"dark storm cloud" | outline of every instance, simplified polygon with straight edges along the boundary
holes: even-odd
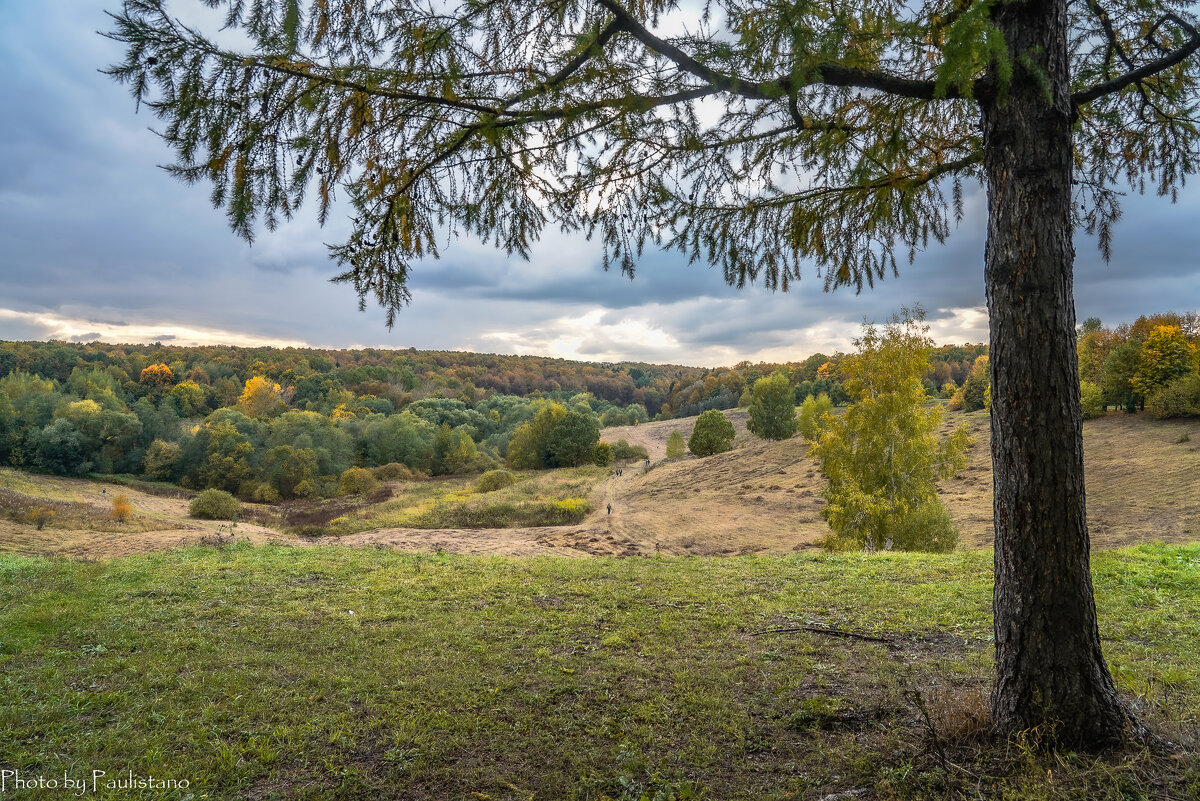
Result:
[[[414,264],[412,303],[389,332],[377,307],[360,314],[352,290],[327,283],[336,268],[328,260],[324,243],[340,241],[347,231],[343,215],[335,214],[326,229],[317,228],[311,208],[250,246],[231,235],[222,213],[209,206],[206,186],[181,186],[156,167],[172,156],[148,127],[156,121],[144,111],[135,117],[127,92],[96,70],[121,58],[120,46],[94,33],[110,26],[102,9],[118,0],[45,0],[6,4],[0,23],[0,109],[0,318],[0,338],[131,336],[188,337],[194,329],[332,346],[368,345],[535,352],[711,363],[787,353],[796,357],[846,344],[863,319],[882,320],[902,304],[922,303],[935,329],[980,339],[987,334],[966,310],[983,306],[983,195],[978,189],[967,194],[967,215],[945,246],[935,244],[870,290],[826,292],[812,270],[786,294],[752,286],[740,291],[726,286],[719,271],[688,263],[677,253],[646,253],[634,280],[603,270],[597,245],[549,229],[526,263],[466,238],[442,240],[443,260]],[[1077,237],[1077,314],[1115,323],[1162,309],[1200,308],[1200,192],[1189,186],[1176,206],[1158,197],[1128,196],[1110,264],[1100,259],[1092,239]]]

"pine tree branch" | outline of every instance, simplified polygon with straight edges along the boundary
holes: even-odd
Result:
[[[424,174],[462,149],[470,140],[472,136],[497,124],[497,118],[513,106],[538,95],[550,91],[564,82],[590,60],[601,52],[604,45],[618,32],[624,28],[619,20],[614,20],[598,32],[595,38],[561,69],[537,87],[518,92],[498,107],[489,110],[489,118],[473,124],[463,126],[454,142],[412,172],[393,194],[394,198],[403,196]]]
[[[819,85],[874,89],[890,94],[917,99],[959,99],[966,95],[953,87],[947,87],[943,94],[938,94],[936,81],[905,78],[884,72],[842,65],[832,62],[823,62],[813,65],[808,80],[797,81],[789,76],[763,82],[746,80],[720,72],[704,65],[676,46],[650,32],[629,12],[614,0],[597,0],[600,5],[611,12],[629,33],[653,52],[667,59],[681,69],[728,93],[753,100],[775,100],[804,86]],[[974,97],[985,93],[989,85],[981,80],[976,82]]]
[[[1180,63],[1200,49],[1200,31],[1184,20],[1171,13],[1155,24],[1155,29],[1165,21],[1169,20],[1174,22],[1189,34],[1190,38],[1185,44],[1156,60],[1149,62],[1141,67],[1127,72],[1117,77],[1073,94],[1072,103],[1075,108],[1107,95],[1117,92]]]
[[[732,211],[790,205],[837,195],[876,190],[902,188],[908,191],[915,190],[946,175],[954,173],[982,162],[982,153],[975,153],[953,161],[941,163],[919,172],[889,175],[862,183],[833,186],[822,185],[801,191],[732,206],[705,205],[694,207],[698,211]]]

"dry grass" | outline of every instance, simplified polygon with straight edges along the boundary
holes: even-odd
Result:
[[[578,525],[480,530],[418,528],[411,520],[447,491],[469,494],[468,479],[400,485],[396,497],[373,508],[357,508],[345,537],[320,540],[360,546],[378,545],[412,551],[513,555],[724,555],[789,552],[812,548],[829,531],[821,515],[823,479],[802,438],[768,443],[747,434],[744,410],[726,411],[737,432],[734,451],[702,459],[665,460],[665,442],[674,429],[689,435],[694,418],[603,430],[604,440],[624,439],[647,448],[654,467],[645,472],[640,463],[626,467],[620,477],[554,471],[503,492],[512,493],[537,485],[538,496],[585,495],[597,511]],[[1083,424],[1088,507],[1093,546],[1102,550],[1142,542],[1190,542],[1200,539],[1200,421],[1156,421],[1147,415],[1112,414]],[[121,525],[107,520],[114,485],[0,470],[0,490],[22,495],[29,504],[43,500],[95,509],[95,522],[60,514],[41,532],[32,523],[0,518],[0,551],[104,558],[191,545],[212,534],[213,525],[187,518],[187,499],[155,496],[131,486],[121,487],[135,508],[132,521]],[[975,442],[966,469],[939,489],[962,535],[960,548],[988,548],[992,541],[992,486],[987,413],[948,413],[947,428],[965,421]],[[263,525],[242,524],[238,531],[254,541],[296,541],[272,524],[272,514],[247,503],[250,518]]]
[[[780,553],[812,547],[828,530],[821,515],[823,478],[801,437],[775,444],[758,440],[745,433],[745,412],[726,412],[739,434],[733,451],[704,459],[691,458],[659,464],[643,476],[640,470],[626,471],[631,480],[614,485],[612,530],[654,552],[723,555],[757,552]],[[1093,546],[1111,548],[1147,541],[1188,542],[1200,539],[1200,422],[1155,420],[1146,415],[1113,414],[1084,423],[1086,485]],[[960,547],[985,548],[992,544],[992,486],[989,419],[986,412],[946,414],[945,430],[966,422],[974,443],[967,467],[953,479],[943,482],[939,490],[962,535]],[[692,418],[603,431],[606,440],[621,437],[646,446],[654,459],[661,459],[671,430],[690,434]]]
[[[215,533],[218,522],[194,520],[188,517],[188,500],[183,497],[165,497],[120,484],[24,473],[0,467],[0,505],[18,510],[16,514],[0,515],[0,551],[28,555],[48,555],[95,559],[105,559],[197,545]],[[285,539],[280,533],[244,522],[238,528],[238,536],[257,543]],[[40,531],[19,511],[41,505],[54,509],[55,513]],[[116,494],[125,495],[130,507],[129,518],[122,523],[112,519],[112,505]]]

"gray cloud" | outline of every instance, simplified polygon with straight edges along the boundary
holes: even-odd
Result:
[[[933,246],[869,291],[824,293],[819,277],[808,275],[785,294],[753,286],[741,291],[725,286],[719,271],[691,264],[678,253],[647,253],[634,280],[602,269],[598,247],[579,238],[549,230],[527,263],[467,239],[442,240],[443,260],[416,264],[411,286],[415,298],[390,332],[374,306],[360,314],[352,290],[327,283],[334,270],[322,245],[345,236],[346,222],[336,213],[326,229],[316,227],[311,209],[276,232],[262,232],[252,247],[234,237],[202,187],[183,187],[155,166],[171,157],[148,127],[155,121],[144,112],[136,117],[128,95],[96,70],[120,58],[119,46],[93,33],[109,26],[102,9],[116,0],[48,0],[7,6],[0,36],[0,108],[0,248],[0,338],[122,336],[225,336],[341,347],[357,345],[540,352],[587,357],[728,363],[745,358],[800,358],[814,351],[847,346],[863,318],[881,320],[901,305],[921,301],[935,330],[948,336],[984,338],[983,322],[962,311],[983,307],[983,193],[969,192],[966,217],[945,246]],[[1165,309],[1200,308],[1200,192],[1192,184],[1174,205],[1159,197],[1129,196],[1116,235],[1113,261],[1105,264],[1087,236],[1077,237],[1077,315],[1115,323]]]

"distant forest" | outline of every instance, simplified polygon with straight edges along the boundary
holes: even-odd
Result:
[[[811,394],[828,393],[836,404],[847,398],[837,377],[842,354],[818,354],[789,365],[744,362],[725,369],[637,363],[588,363],[541,357],[410,350],[331,350],[45,342],[0,342],[0,463],[59,474],[131,474],[193,488],[219,488],[258,500],[337,494],[339,477],[351,468],[402,465],[407,473],[433,475],[481,472],[507,461],[519,467],[552,467],[581,462],[590,447],[564,444],[567,428],[576,439],[599,438],[599,429],[737,407],[753,382],[781,368],[790,376],[798,403]],[[938,347],[925,380],[931,396],[966,382],[985,345]],[[515,461],[509,447],[516,436],[523,454]]]

